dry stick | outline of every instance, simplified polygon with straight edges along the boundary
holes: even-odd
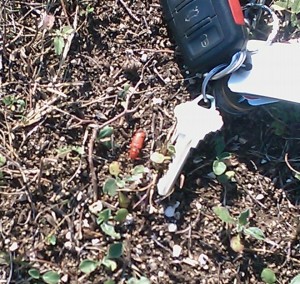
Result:
[[[92,135],[89,142],[88,160],[89,162],[91,177],[92,181],[93,193],[93,198],[95,203],[98,199],[98,192],[97,181],[97,177],[93,161],[93,157],[94,143],[96,139],[97,135],[97,131],[98,132],[96,128],[95,127],[92,131]]]
[[[132,12],[123,0],[119,0],[119,1],[128,13],[136,22],[140,22],[140,19],[132,13]]]
[[[9,275],[7,280],[7,284],[11,283],[11,279],[13,274],[13,261],[12,252],[9,252],[9,256],[10,270]]]
[[[60,0],[62,7],[63,10],[67,20],[69,26],[71,26],[68,16],[67,10],[65,5],[64,0]],[[77,12],[78,5],[76,8],[76,14]]]

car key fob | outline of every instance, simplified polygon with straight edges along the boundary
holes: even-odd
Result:
[[[208,71],[218,65],[229,62],[232,56],[237,52],[245,49],[247,40],[247,31],[244,20],[242,9],[238,0],[161,0],[162,6],[166,21],[169,26],[174,38],[182,53],[185,64],[192,73],[203,73]]]

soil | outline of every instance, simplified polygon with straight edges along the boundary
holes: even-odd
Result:
[[[118,283],[129,283],[130,278],[146,277],[153,283],[263,283],[261,273],[264,268],[273,269],[279,283],[289,283],[300,271],[299,181],[296,172],[299,167],[299,106],[287,103],[280,103],[253,109],[249,112],[233,116],[220,110],[225,124],[219,132],[210,134],[192,151],[172,194],[164,199],[157,194],[156,183],[168,167],[168,159],[161,164],[153,163],[151,156],[155,151],[168,156],[168,142],[175,124],[174,106],[200,95],[200,79],[190,77],[183,65],[182,58],[167,29],[158,0],[114,1],[15,1],[3,0],[0,6],[2,35],[1,40],[0,149],[0,283],[45,283],[43,279],[34,279],[27,271],[35,268],[42,274],[50,270],[59,274],[61,283],[103,283],[110,279]],[[221,221],[213,211],[216,206],[225,206],[236,219],[245,209],[250,209],[249,226],[260,228],[266,237],[261,241],[242,233],[243,250],[236,252],[230,247],[230,241],[237,233],[235,226]],[[111,237],[102,230],[96,215],[91,212],[90,206],[98,201],[114,215],[120,207],[126,207],[129,213],[125,221],[118,222],[110,219],[120,237]],[[119,170],[119,183],[137,166],[143,166],[142,176],[134,181],[127,181],[120,193],[110,195],[102,190],[107,180],[112,178],[112,162]],[[110,245],[120,241],[123,246],[122,256],[112,259],[117,265],[113,270],[100,263],[92,273],[81,272],[80,264],[87,259],[101,262],[108,252]],[[213,175],[213,164],[219,152],[228,152],[232,154],[225,162],[233,177],[227,181]],[[132,136],[142,128],[147,136],[137,159],[130,159],[129,153]],[[178,205],[174,216],[165,217],[165,209],[174,204]],[[57,56],[53,41],[64,42],[62,54]],[[108,125],[113,134],[104,137],[103,131]],[[200,127],[211,122],[204,120],[194,122]],[[75,31],[62,29],[71,25]]]

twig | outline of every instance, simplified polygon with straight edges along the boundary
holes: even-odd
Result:
[[[7,284],[11,283],[11,279],[13,274],[13,259],[11,251],[9,254],[10,269],[9,275],[7,280]]]
[[[132,12],[123,0],[119,0],[119,1],[128,13],[135,21],[139,23],[140,21],[140,19],[132,13]]]
[[[92,130],[92,134],[89,143],[88,154],[88,158],[90,170],[91,178],[92,182],[93,194],[94,203],[95,202],[98,200],[98,193],[97,178],[93,161],[93,157],[94,143],[96,139],[98,130],[95,128]]]

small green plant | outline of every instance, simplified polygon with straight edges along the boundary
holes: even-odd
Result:
[[[73,146],[69,145],[67,146],[61,147],[56,150],[58,159],[59,158],[64,158],[68,156],[71,152],[74,152],[78,154],[78,155],[82,155],[84,154],[84,150],[83,147],[79,146]]]
[[[150,159],[153,163],[157,164],[161,164],[165,162],[166,160],[170,160],[171,158],[170,156],[166,156],[161,153],[157,152],[155,152],[151,154]],[[175,152],[175,147],[174,150]]]
[[[282,0],[278,1],[275,1],[272,7],[276,10],[285,10],[291,13],[291,23],[293,27],[297,27],[299,30],[300,26],[300,23],[298,17],[299,12],[300,14],[300,0]]]
[[[237,218],[232,217],[229,212],[227,208],[221,206],[212,207],[214,212],[221,220],[229,225],[235,225],[235,232],[237,233],[231,240],[231,247],[234,251],[238,252],[242,252],[244,248],[244,247],[241,241],[242,234],[246,235],[247,236],[251,236],[258,240],[264,240],[265,238],[263,231],[257,227],[250,227],[249,225],[250,209],[247,209],[241,213],[240,214]]]
[[[3,167],[6,163],[6,157],[0,154],[0,167]]]
[[[97,139],[100,143],[108,149],[111,149],[118,146],[116,144],[115,145],[112,138],[114,133],[114,128],[110,126],[106,126],[103,128],[98,132]]]
[[[223,152],[215,158],[217,159],[215,160],[214,160],[212,168],[213,168],[213,172],[217,177],[218,181],[221,183],[225,183],[233,180],[235,174],[234,171],[228,170],[228,166],[232,165],[234,160],[234,158],[232,154],[227,152]]]
[[[33,279],[37,280],[42,279],[45,283],[50,284],[55,284],[59,283],[60,279],[60,276],[57,272],[53,271],[49,271],[45,272],[42,276],[38,269],[32,268],[33,269],[29,269],[28,273]]]
[[[268,268],[264,268],[261,273],[261,277],[264,282],[268,284],[272,284],[276,282],[277,280],[275,273],[273,272],[274,271]]]
[[[125,84],[123,87],[123,89],[119,91],[118,96],[118,97],[122,99],[126,98],[126,96],[130,89],[131,85],[129,84]]]
[[[55,246],[57,242],[57,239],[55,235],[51,234],[47,236],[45,240],[46,244],[49,245]]]
[[[70,34],[74,31],[72,27],[68,26],[65,26],[55,31],[54,44],[54,48],[55,52],[57,55],[61,55],[63,51],[65,45],[65,41]]]
[[[11,95],[7,95],[9,96],[5,96],[2,100],[3,104],[12,111],[21,112],[23,112],[25,110],[26,106],[26,102],[22,99],[17,99],[15,96]]]
[[[127,183],[132,183],[139,184],[145,173],[149,172],[149,169],[141,165],[136,166],[131,170],[131,174],[127,175],[122,178],[120,176],[121,170],[120,172],[120,167],[118,162],[112,162],[109,166],[109,171],[111,176],[114,176],[105,180],[103,187],[103,192],[108,195],[113,197],[114,196],[118,193],[118,189],[121,189],[125,187]]]
[[[107,255],[101,260],[103,261],[97,261],[86,259],[82,261],[81,262],[79,266],[80,271],[86,274],[89,274],[96,270],[99,265],[101,265],[105,266],[108,270],[113,271],[117,270],[117,264],[115,260],[116,259],[120,258],[123,254],[123,243],[119,242],[115,242],[117,243],[114,243],[109,246]]]
[[[121,235],[115,231],[115,228],[116,222],[121,223],[123,223],[126,219],[128,214],[128,210],[124,208],[119,208],[121,209],[118,209],[113,219],[112,213],[110,209],[105,209],[100,212],[97,217],[97,224],[100,225],[101,230],[107,235],[110,236],[115,239],[120,239]]]
[[[80,15],[83,16],[83,15],[88,16],[90,14],[94,12],[94,8],[92,6],[88,5],[87,6],[85,9],[85,10],[80,11]]]

